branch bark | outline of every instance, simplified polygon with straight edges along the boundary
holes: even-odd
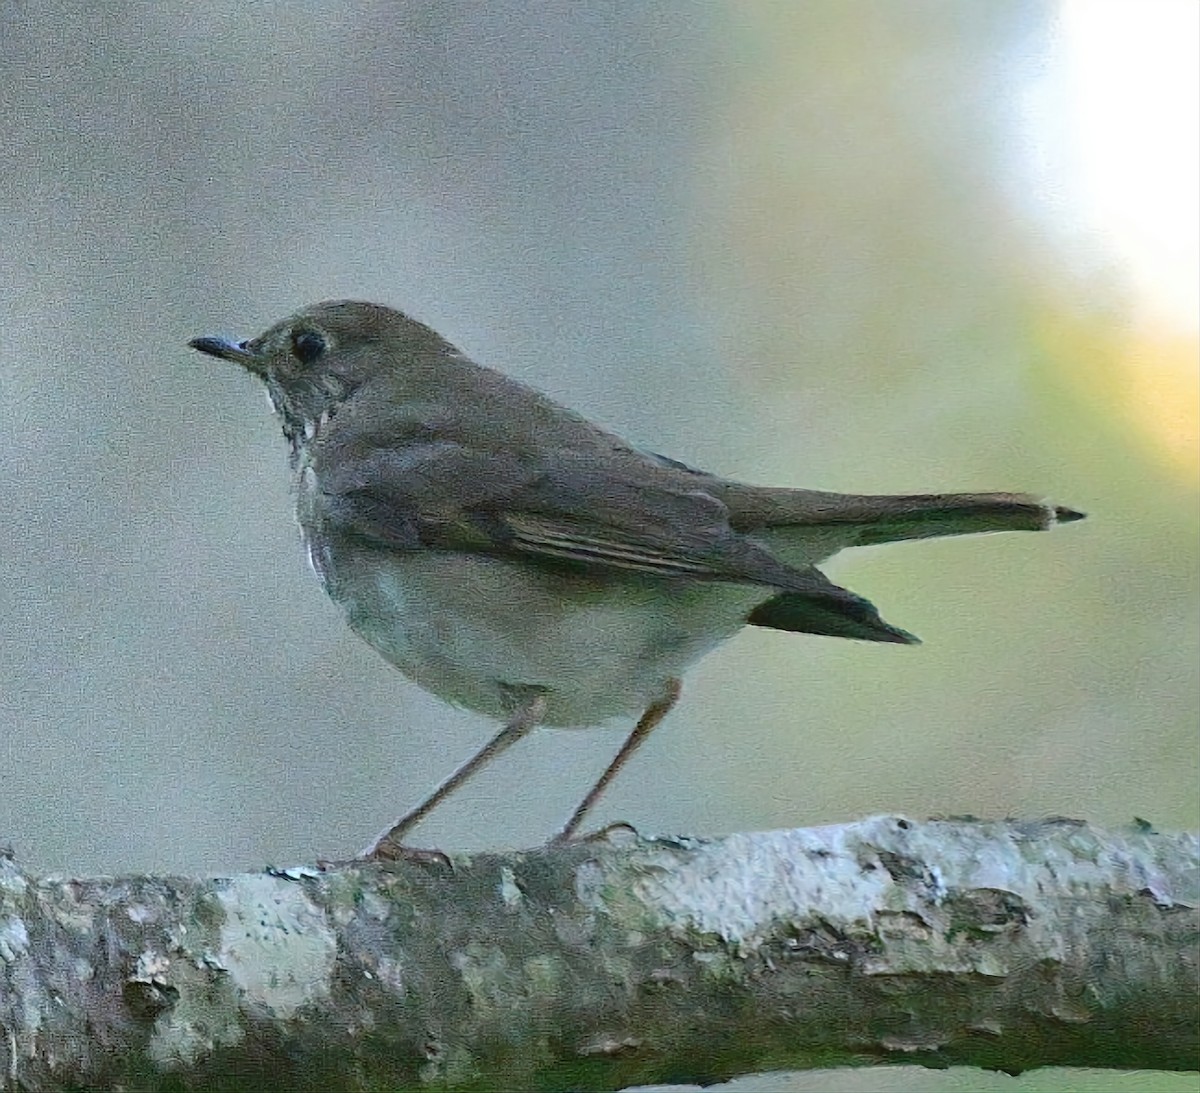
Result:
[[[891,1062],[975,1065],[1014,1072],[1045,1065],[1190,1069],[1200,1066],[1198,983],[1200,876],[1196,836],[1158,834],[1143,826],[1115,833],[1072,821],[986,823],[881,817],[841,826],[700,840],[618,837],[552,850],[464,856],[394,865],[295,869],[210,879],[146,877],[36,880],[0,860],[0,1084],[3,1088],[597,1090],[666,1082],[710,1083],[750,1072]]]

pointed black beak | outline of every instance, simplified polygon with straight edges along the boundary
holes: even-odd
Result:
[[[262,358],[249,348],[250,342],[236,342],[226,338],[205,336],[192,339],[188,343],[190,347],[211,356],[232,362],[260,376],[265,375],[265,364]]]

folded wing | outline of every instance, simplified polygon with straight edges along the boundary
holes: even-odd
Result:
[[[510,454],[482,451],[442,439],[369,450],[356,459],[337,459],[337,473],[321,479],[326,518],[342,532],[395,549],[434,549],[516,556],[553,568],[578,567],[600,578],[632,573],[663,580],[720,581],[759,585],[773,592],[747,621],[761,626],[878,641],[907,642],[916,639],[884,622],[869,602],[830,582],[814,568],[787,566],[752,536],[733,529],[725,503],[686,478],[679,482],[671,472],[648,475],[622,465],[598,467],[586,454],[563,451],[524,460]]]

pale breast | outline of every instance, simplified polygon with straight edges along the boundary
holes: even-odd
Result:
[[[616,716],[636,716],[662,695],[667,682],[740,628],[750,610],[770,594],[766,589],[722,583],[670,581],[625,574],[593,578],[581,573],[561,574],[521,562],[484,555],[428,551],[400,552],[346,539],[326,542],[309,554],[331,597],[342,606],[352,627],[405,675],[446,701],[500,718],[506,716],[505,695],[507,687],[544,688],[548,702],[546,724],[593,726]]]

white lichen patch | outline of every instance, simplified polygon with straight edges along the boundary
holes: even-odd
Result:
[[[301,886],[286,879],[265,874],[236,876],[217,892],[226,914],[216,958],[248,1003],[263,1007],[277,1017],[287,1018],[304,1004],[327,996],[336,954],[336,936],[323,911],[307,899]]]
[[[519,907],[524,901],[524,896],[518,884],[513,869],[505,865],[501,870],[501,878],[499,884],[499,893],[504,904],[507,908],[512,909]]]
[[[28,888],[28,882],[9,856],[0,852],[0,898],[5,896],[18,898],[24,895]]]
[[[286,1020],[305,1004],[328,997],[336,952],[334,929],[322,910],[307,899],[301,885],[281,875],[241,875],[213,885],[225,917],[215,938],[205,936],[205,931],[190,931],[182,924],[170,933],[169,956],[143,952],[130,981],[156,989],[145,992],[147,1006],[162,1005],[148,1049],[151,1059],[165,1068],[193,1065],[220,1047],[239,1043],[244,1036],[241,1012],[249,1008]]]
[[[21,918],[13,916],[0,922],[0,959],[5,963],[12,963],[27,952],[29,945],[29,936],[24,922]]]
[[[1002,979],[1031,950],[1058,963],[1067,960],[1074,927],[1068,895],[1090,899],[1114,893],[1171,907],[1194,897],[1190,882],[1172,885],[1140,834],[1103,832],[1082,823],[1058,820],[1027,824],[950,821],[915,824],[898,816],[879,816],[855,823],[815,829],[735,835],[709,843],[658,843],[630,861],[591,861],[588,876],[577,878],[582,900],[629,924],[657,918],[675,932],[712,937],[724,958],[748,955],[764,943],[818,952],[827,961],[853,950],[864,973],[891,976],[915,971],[966,972]],[[713,974],[728,966],[714,960]]]
[[[778,923],[805,919],[819,905],[826,921],[850,927],[871,928],[873,917],[892,881],[885,869],[866,870],[845,844],[847,827],[830,827],[818,829],[769,832],[746,835],[735,834],[680,855],[665,849],[663,868],[645,870],[637,885],[640,897],[669,916],[675,925],[716,936],[733,945],[751,944],[772,932]]]
[[[144,950],[137,958],[133,974],[129,978],[129,982],[140,982],[161,985],[167,984],[171,961],[165,954],[150,950]]]

